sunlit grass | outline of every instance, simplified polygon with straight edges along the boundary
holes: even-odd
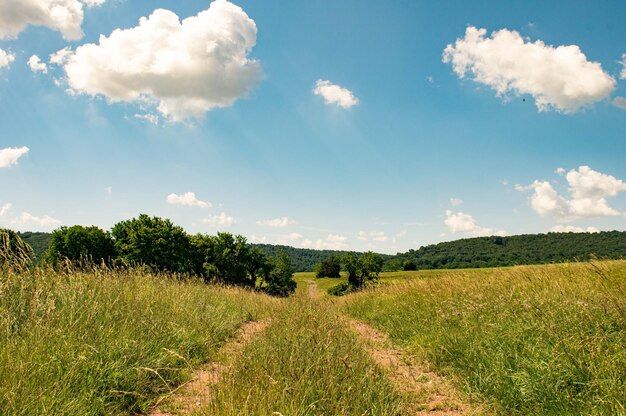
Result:
[[[248,346],[242,358],[227,375],[212,396],[211,404],[202,413],[210,415],[392,415],[398,414],[401,404],[399,396],[393,391],[382,371],[374,365],[370,358],[327,300],[316,300],[308,298],[305,290],[300,290],[294,298],[289,299],[266,332]]]
[[[213,357],[218,347],[245,321],[270,314],[278,301],[249,291],[208,286],[202,283],[191,282],[187,283],[135,272],[102,272],[61,274],[43,270],[24,274],[0,273],[0,415],[35,415],[39,414],[84,415],[127,414],[145,410],[155,398],[188,378],[193,367]]]
[[[346,310],[353,316],[364,320],[389,333],[393,340],[417,354],[442,373],[452,375],[467,392],[480,394],[486,400],[495,401],[506,415],[625,415],[626,401],[626,262],[588,263],[447,272],[438,276],[416,273],[420,277],[351,295],[346,301]]]

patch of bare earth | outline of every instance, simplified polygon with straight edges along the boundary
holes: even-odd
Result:
[[[318,297],[317,286],[317,285],[314,281],[308,280],[304,281],[307,283],[308,287],[308,294],[310,298],[314,299]]]
[[[445,379],[420,365],[417,359],[405,351],[395,348],[385,334],[362,322],[349,319],[350,325],[364,343],[373,360],[388,371],[390,381],[403,396],[405,400],[404,414],[411,415],[449,416],[472,415],[477,413],[461,400],[458,393],[454,389]]]
[[[243,352],[247,344],[257,335],[269,326],[269,320],[253,321],[245,323],[241,326],[231,341],[227,342],[220,350],[218,356],[222,358],[217,362],[213,362],[194,373],[194,377],[190,380],[159,400],[152,411],[147,414],[151,416],[165,416],[186,415],[198,410],[209,401],[212,389],[235,361]]]

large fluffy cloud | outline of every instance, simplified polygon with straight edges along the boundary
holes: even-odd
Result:
[[[9,52],[7,52],[2,49],[0,49],[0,69],[6,67],[8,67],[15,59],[15,55]]]
[[[334,104],[346,109],[348,109],[358,104],[359,100],[355,96],[352,91],[338,85],[334,84],[327,80],[320,80],[316,81],[316,85],[312,92],[316,95],[319,95],[323,97],[326,104]]]
[[[78,40],[82,38],[83,34],[81,27],[84,15],[83,8],[83,3],[89,6],[101,5],[106,0],[85,0],[81,1],[75,0],[1,0],[0,5],[0,39],[14,38],[29,25],[44,26],[61,33],[66,40]]]
[[[5,168],[17,164],[18,159],[29,152],[29,148],[25,146],[18,148],[17,147],[0,149],[0,168]]]
[[[587,166],[582,166],[577,169],[572,169],[566,175],[570,197],[568,198],[561,196],[548,181],[538,180],[527,186],[515,186],[518,191],[532,190],[533,192],[529,199],[531,207],[541,216],[550,215],[561,221],[567,222],[579,218],[584,218],[608,216],[619,216],[624,214],[610,206],[606,198],[614,196],[621,192],[626,191],[626,183],[612,176],[595,171]],[[564,169],[557,169],[558,173],[564,174]]]
[[[194,192],[186,192],[186,193],[179,195],[172,193],[168,195],[166,199],[167,203],[175,205],[191,206],[195,206],[201,208],[208,208],[212,206],[211,202],[206,202],[198,199]]]
[[[148,17],[141,18],[138,26],[130,29],[117,29],[108,36],[101,36],[98,44],[88,44],[78,47],[74,53],[68,57],[64,66],[69,86],[72,91],[94,96],[101,95],[113,102],[127,102],[154,103],[161,114],[173,121],[202,117],[208,110],[232,105],[237,99],[249,93],[263,78],[260,62],[247,58],[256,43],[257,26],[242,9],[225,0],[215,0],[208,9],[181,21],[174,12],[158,8]]]
[[[525,40],[518,32],[505,29],[494,32],[490,38],[486,36],[487,30],[469,26],[466,31],[464,38],[457,39],[454,45],[450,44],[444,50],[443,61],[451,64],[459,77],[464,78],[469,72],[475,81],[489,86],[495,90],[499,96],[505,96],[510,93],[519,94],[529,94],[533,96],[540,112],[552,109],[566,113],[574,112],[585,106],[608,97],[615,87],[615,80],[603,70],[599,63],[589,61],[577,45],[552,47],[539,40],[532,42]]]
[[[447,209],[445,223],[451,233],[460,233],[472,236],[506,235],[506,231],[483,227],[478,225],[476,221],[471,215],[460,212],[455,213]]]

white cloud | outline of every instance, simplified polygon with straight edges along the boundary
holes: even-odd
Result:
[[[66,47],[54,53],[50,54],[49,59],[49,63],[51,64],[60,66],[65,64],[66,63],[68,59],[73,53],[72,49],[70,47]]]
[[[0,217],[2,217],[9,212],[9,211],[12,207],[12,204],[10,203],[5,203],[0,209]]]
[[[376,232],[370,232],[368,233],[364,231],[360,231],[358,235],[359,240],[367,242],[369,241],[380,242],[385,242],[390,239],[389,238],[385,233],[385,232],[380,231]]]
[[[208,225],[212,227],[230,227],[236,224],[236,220],[232,216],[228,216],[226,213],[222,212],[221,214],[209,217],[201,220],[201,222]]]
[[[267,238],[268,237],[264,236],[259,237],[255,235],[252,235],[249,240],[252,243],[259,244],[263,244],[267,243]]]
[[[29,152],[29,148],[24,146],[19,148],[8,148],[0,149],[0,168],[5,168],[17,164],[19,158]]]
[[[277,218],[268,220],[257,221],[258,226],[259,225],[263,225],[271,227],[283,228],[296,223],[296,221],[287,217],[279,217],[281,218]]]
[[[556,173],[560,175],[564,175],[566,171],[564,168],[560,167],[556,169],[555,172]]]
[[[622,57],[621,61],[619,61],[622,66],[622,69],[620,73],[620,79],[626,79],[626,53],[624,53],[623,55],[622,53]]]
[[[154,114],[146,113],[148,114],[136,114],[135,113],[134,118],[145,121],[149,123],[154,125],[158,125],[160,119],[158,115]]]
[[[186,193],[179,195],[172,193],[168,195],[166,199],[167,203],[175,205],[191,206],[195,206],[201,208],[209,208],[213,205],[209,202],[202,201],[196,198],[195,192],[186,192]]]
[[[320,250],[344,250],[348,249],[347,237],[341,235],[333,234],[329,234],[325,240],[318,240],[311,244],[311,247]]]
[[[5,67],[9,67],[11,63],[15,60],[15,55],[9,52],[7,52],[2,49],[0,49],[0,69]]]
[[[29,68],[30,67],[31,71],[35,73],[40,72],[46,74],[48,71],[47,65],[43,62],[41,60],[37,55],[33,55],[29,58],[28,63]]]
[[[293,233],[289,233],[291,234],[281,236],[278,241],[278,244],[285,245],[296,245],[301,244],[304,239],[304,237],[300,234],[295,232]]]
[[[460,205],[463,204],[463,200],[459,198],[450,198],[450,204],[455,207]]]
[[[598,229],[594,227],[590,227],[584,228],[568,225],[569,226],[560,225],[559,225],[552,227],[551,232],[562,233],[572,232],[575,233],[598,233],[599,231]]]
[[[626,98],[624,97],[618,96],[613,99],[613,105],[621,109],[626,110]]]
[[[108,186],[104,188],[105,191],[108,196],[111,196],[112,194],[112,187],[110,186]]]
[[[153,103],[164,117],[176,122],[201,117],[211,109],[230,106],[239,98],[245,96],[259,83],[263,76],[259,61],[249,59],[248,55],[256,44],[257,26],[241,8],[225,0],[215,0],[208,9],[181,21],[174,12],[158,8],[148,17],[141,18],[138,26],[130,29],[116,29],[108,37],[101,36],[98,44],[88,44],[81,46],[69,57],[64,67],[70,89],[90,96],[101,95],[113,102]]]
[[[494,230],[496,229],[482,227],[478,225],[472,216],[461,212],[454,213],[450,210],[446,210],[446,216],[445,223],[451,233],[462,233],[473,236],[478,236],[507,235],[506,231],[502,230]]]
[[[22,231],[27,231],[50,230],[59,226],[62,222],[59,220],[46,215],[42,217],[35,216],[26,212],[24,212],[15,218],[11,222],[12,226]]]
[[[78,40],[83,37],[82,26],[84,14],[83,3],[89,6],[101,5],[106,0],[85,0],[81,1],[75,0],[1,0],[0,5],[0,39],[16,38],[28,25],[39,26],[44,26],[61,33],[65,40]]]
[[[608,97],[615,86],[615,80],[603,70],[599,63],[589,61],[577,45],[552,47],[539,40],[532,42],[523,38],[518,32],[505,29],[492,33],[491,38],[486,38],[487,30],[468,26],[464,38],[457,39],[454,45],[450,44],[444,50],[443,61],[452,64],[454,72],[462,79],[470,72],[475,81],[489,86],[495,90],[500,97],[505,97],[508,93],[533,95],[539,111],[555,110],[567,113],[572,113],[590,104]]]
[[[320,239],[313,241],[304,237],[300,234],[295,232],[288,235],[284,235],[279,239],[278,244],[287,245],[303,248],[310,248],[320,250],[348,250],[347,237],[335,234],[330,234],[324,239]]]
[[[581,166],[578,170],[573,169],[568,172],[566,177],[569,187],[570,198],[568,199],[560,195],[548,181],[535,180],[531,185],[525,186],[516,185],[516,190],[523,191],[534,190],[529,199],[531,207],[541,216],[552,215],[560,221],[569,221],[579,218],[585,218],[607,216],[619,216],[624,214],[608,205],[607,197],[615,196],[621,192],[626,191],[626,183],[619,179],[593,170],[587,166]]]
[[[316,83],[313,93],[316,95],[320,95],[323,97],[326,104],[335,104],[343,108],[348,109],[360,103],[359,100],[354,95],[352,91],[338,85],[334,84],[327,80],[323,80],[319,79]]]

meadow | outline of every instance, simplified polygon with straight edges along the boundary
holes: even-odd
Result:
[[[258,321],[268,323],[226,364],[207,397],[192,415],[369,415],[438,414],[471,415],[625,415],[626,398],[626,262],[614,261],[501,268],[382,273],[377,285],[343,297],[328,296],[326,290],[346,279],[316,279],[312,273],[296,273],[297,294],[280,300],[258,292],[133,271],[56,272],[40,268],[21,274],[0,272],[0,415],[58,414],[65,415],[147,414],[162,399],[163,414],[190,414],[172,405],[169,399],[207,363],[224,361],[221,352],[245,322]],[[354,331],[354,322],[365,322],[389,338],[394,354],[406,354],[419,369],[423,384],[431,384],[426,375],[436,374],[455,388],[464,405],[449,413],[414,407],[403,386],[397,385],[397,367],[381,365],[366,342]]]
[[[351,316],[361,319],[386,332],[398,344],[419,357],[436,371],[455,381],[456,385],[479,400],[492,403],[495,414],[512,415],[626,415],[626,262],[596,262],[460,271],[436,275],[414,273],[414,279],[396,276],[395,283],[348,296],[344,308]]]
[[[49,270],[37,269],[23,274],[0,272],[0,415],[85,415],[130,414],[146,411],[155,399],[189,378],[195,367],[214,358],[216,350],[243,322],[270,315],[278,300],[246,290],[207,285],[201,282],[176,280],[135,271],[123,272],[102,271],[59,273]]]

